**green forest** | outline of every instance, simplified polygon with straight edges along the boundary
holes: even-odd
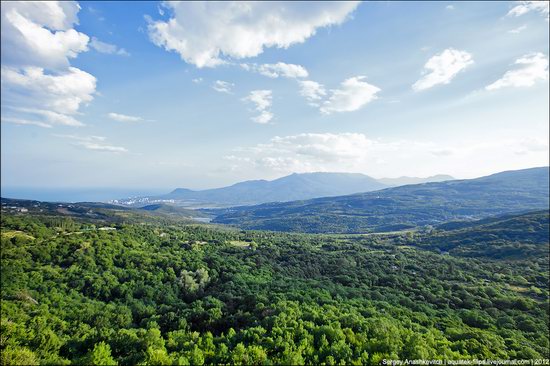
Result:
[[[549,317],[548,210],[465,225],[457,223],[410,232],[357,235],[298,234],[251,231],[142,218],[105,221],[51,214],[44,215],[3,213],[1,225],[1,330],[0,343],[2,365],[73,364],[117,365],[288,364],[379,364],[388,359],[518,359],[543,360],[549,358]]]

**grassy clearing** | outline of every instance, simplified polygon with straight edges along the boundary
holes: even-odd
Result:
[[[6,231],[2,232],[2,237],[7,237],[5,238],[12,239],[13,237],[17,237],[33,240],[36,238],[32,236],[25,233],[21,231],[14,230],[12,231]]]

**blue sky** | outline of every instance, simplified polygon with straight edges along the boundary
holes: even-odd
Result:
[[[139,189],[185,187],[198,189],[221,186],[247,179],[271,179],[294,172],[327,171],[359,172],[376,177],[451,175],[464,179],[506,170],[548,165],[549,102],[548,81],[548,2],[481,2],[247,3],[71,2],[26,4],[2,2],[2,92],[1,155],[3,187],[113,187]]]

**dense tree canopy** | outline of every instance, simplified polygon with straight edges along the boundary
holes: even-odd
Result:
[[[384,359],[470,359],[549,358],[548,254],[505,260],[488,256],[462,257],[439,253],[427,238],[430,233],[412,234],[336,236],[237,231],[205,226],[152,223],[112,223],[110,229],[87,220],[74,220],[59,216],[2,215],[1,336],[2,364],[111,364],[134,365],[229,363],[234,364],[354,364],[377,363]]]

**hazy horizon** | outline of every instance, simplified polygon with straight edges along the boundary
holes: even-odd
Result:
[[[142,196],[151,196],[168,193],[177,188],[185,188],[198,191],[225,187],[245,181],[246,180],[239,180],[222,186],[194,187],[182,185],[170,187],[107,187],[103,186],[93,187],[83,187],[59,186],[55,187],[39,186],[2,186],[0,196],[4,198],[21,199],[26,199],[57,202],[72,202],[95,201],[104,202],[117,199]],[[339,173],[362,174],[378,180],[405,178],[419,178],[424,179],[430,177],[416,177],[404,176],[382,177],[374,177],[367,174],[356,172],[309,172],[312,173]],[[291,174],[301,174],[299,173],[291,173],[268,180],[271,181],[285,177]],[[473,179],[481,177],[485,175],[469,178],[457,177],[453,176],[454,179]],[[502,171],[497,171],[486,175],[500,173]],[[525,167],[524,169],[538,168],[536,167]],[[447,175],[448,174],[436,174],[432,176]]]

